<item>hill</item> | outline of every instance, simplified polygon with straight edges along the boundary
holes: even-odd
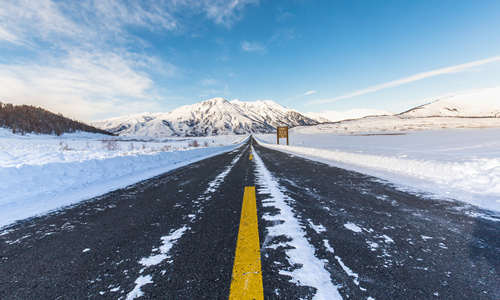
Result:
[[[424,117],[500,117],[500,87],[496,87],[494,88],[490,88],[471,91],[444,97],[427,104],[416,107],[402,113],[398,114],[398,116],[407,118]]]
[[[64,133],[69,133],[79,131],[112,135],[112,134],[106,131],[65,117],[60,114],[55,114],[42,108],[28,105],[22,105],[4,104],[0,102],[0,127],[3,127],[11,129],[13,133],[22,134],[28,133],[49,134],[53,134],[60,135]]]

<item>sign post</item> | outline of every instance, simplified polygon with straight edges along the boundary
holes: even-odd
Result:
[[[286,126],[281,126],[277,127],[277,144],[279,144],[279,139],[282,138],[286,138],[287,140],[287,145],[289,145],[288,127]]]

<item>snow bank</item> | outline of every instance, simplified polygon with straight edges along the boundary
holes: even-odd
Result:
[[[90,159],[70,161],[51,162],[42,164],[22,164],[18,166],[0,167],[0,196],[0,227],[15,221],[43,213],[115,190],[188,164],[197,161],[225,152],[232,150],[239,145],[202,148],[182,151],[162,152],[146,155],[142,154],[119,156],[102,159]]]
[[[500,129],[495,129],[465,130],[433,131],[420,132],[406,135],[376,136],[341,136],[333,134],[297,134],[291,136],[291,146],[273,145],[266,143],[274,140],[275,136],[260,136],[259,140],[264,146],[285,152],[378,177],[388,180],[402,186],[421,192],[428,192],[442,198],[460,200],[483,208],[500,211],[500,138]],[[295,146],[298,145],[309,145],[309,147]]]
[[[200,147],[216,147],[240,142],[247,137],[234,135],[207,137],[174,138],[162,139],[123,137],[113,137],[96,134],[79,132],[60,136],[31,134],[23,135],[12,134],[10,130],[0,128],[0,167],[20,167],[26,165],[43,165],[48,163],[65,162],[80,162],[95,159],[105,159],[122,156],[145,155],[152,155],[163,152],[193,149]],[[198,147],[193,146],[194,141],[198,142]]]

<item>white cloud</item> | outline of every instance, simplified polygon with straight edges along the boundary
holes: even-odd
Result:
[[[261,44],[257,42],[254,42],[244,41],[241,43],[241,47],[243,51],[248,52],[253,52],[264,53],[266,50],[266,48]]]
[[[83,52],[73,52],[56,65],[40,65],[36,64],[18,65],[12,65],[4,64],[0,65],[0,99],[9,103],[39,105],[56,112],[61,112],[75,118],[87,120],[98,118],[103,116],[111,111],[115,113],[129,113],[137,109],[143,111],[147,108],[157,105],[150,92],[154,82],[145,74],[137,71],[130,67],[135,63],[113,53],[106,53],[90,54]]]
[[[433,70],[426,72],[418,73],[411,76],[388,82],[352,92],[344,95],[329,99],[324,99],[312,101],[309,103],[321,104],[334,102],[339,100],[351,98],[379,91],[385,89],[394,87],[421,80],[428,78],[445,74],[457,73],[460,72],[465,71],[471,68],[483,65],[500,61],[500,56],[496,56],[485,59],[457,65]]]
[[[0,101],[19,104],[39,105],[56,112],[60,112],[79,119],[88,120],[135,112],[160,110],[154,79],[151,74],[157,74],[168,78],[182,72],[176,66],[157,57],[130,49],[149,47],[148,43],[139,36],[129,33],[130,26],[157,32],[177,31],[182,32],[183,26],[189,26],[187,16],[202,16],[214,23],[229,27],[242,17],[243,10],[247,5],[259,2],[254,0],[194,0],[154,1],[84,0],[80,1],[26,0],[3,0],[0,6],[0,42],[8,43],[32,53],[27,57],[15,57],[11,60],[0,65]]]
[[[312,95],[317,93],[317,91],[315,90],[308,90],[310,91],[306,91],[303,95],[303,96],[307,96]]]

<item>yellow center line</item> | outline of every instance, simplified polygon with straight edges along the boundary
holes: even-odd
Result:
[[[263,294],[263,288],[261,266],[260,248],[255,190],[255,186],[247,186],[244,190],[243,202],[238,235],[236,250],[231,283],[229,299],[253,299],[257,300],[264,299]]]
[[[253,154],[250,154],[249,156],[249,160],[252,160],[253,158]]]

